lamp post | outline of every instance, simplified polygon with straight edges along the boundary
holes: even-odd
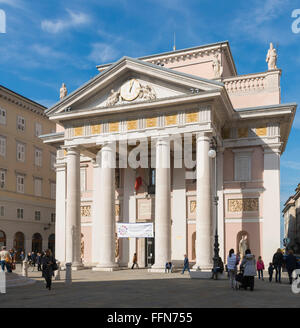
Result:
[[[216,272],[215,270],[218,266],[219,252],[218,231],[218,201],[219,199],[217,193],[217,142],[216,137],[212,137],[210,145],[210,149],[208,153],[208,156],[213,159],[214,159],[214,169],[215,173],[214,176],[215,180],[214,193],[215,216],[215,230],[214,247],[213,268],[214,272]],[[216,276],[217,278],[217,273]]]

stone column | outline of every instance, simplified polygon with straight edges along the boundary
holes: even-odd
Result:
[[[211,192],[211,170],[210,166],[211,160],[208,155],[208,152],[210,148],[210,138],[208,135],[199,133],[197,136],[196,154],[197,158],[196,168],[197,174],[197,197],[196,220],[196,263],[193,269],[208,270],[212,268],[213,247],[212,234],[212,226],[211,207],[212,203]]]
[[[115,263],[115,148],[113,143],[105,143],[97,156],[97,163],[94,167],[94,176],[93,221],[93,247],[92,251],[93,255],[93,262],[98,263],[92,270],[99,271],[111,271],[119,265]]]
[[[55,233],[55,255],[56,259],[60,261],[63,267],[66,260],[66,165],[63,150],[57,150],[57,158],[55,168],[56,166],[56,210]]]
[[[69,147],[67,153],[67,204],[66,227],[66,262],[72,263],[72,269],[76,270],[82,267],[81,257],[80,250],[81,236],[81,232],[80,195],[80,154],[79,150],[75,147]]]
[[[171,216],[170,179],[170,143],[169,138],[166,137],[157,139],[156,148],[156,173],[155,196],[155,262],[150,271],[163,271],[165,267],[165,263],[171,260]]]
[[[264,186],[263,199],[263,222],[262,227],[263,233],[262,244],[262,256],[264,259],[265,263],[271,262],[273,255],[280,246],[280,222],[281,218],[280,205],[280,148],[281,144],[277,144],[264,147],[264,165],[263,182]]]

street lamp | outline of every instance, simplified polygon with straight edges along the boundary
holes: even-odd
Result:
[[[215,176],[214,174],[215,180],[215,188],[214,193],[215,193],[214,197],[215,213],[215,233],[214,248],[213,267],[214,273],[215,271],[218,266],[219,253],[218,232],[218,201],[219,199],[217,193],[217,141],[216,137],[212,137],[210,144],[210,151],[209,149],[208,156],[213,159],[214,159],[214,164]],[[216,273],[216,277],[217,279],[217,275]]]

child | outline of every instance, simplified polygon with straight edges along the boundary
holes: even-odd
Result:
[[[257,266],[258,276],[260,280],[260,274],[262,278],[262,280],[264,280],[263,275],[263,270],[265,269],[263,260],[262,260],[261,256],[258,257]]]
[[[269,263],[268,274],[269,272],[269,282],[272,282],[272,278],[274,269],[274,267],[272,263]]]

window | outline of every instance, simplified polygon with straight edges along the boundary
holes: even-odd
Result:
[[[56,184],[54,183],[50,183],[50,195],[51,199],[55,199],[56,197]]]
[[[17,129],[20,131],[25,131],[25,118],[21,117],[22,116],[17,116]]]
[[[42,124],[36,122],[35,125],[35,136],[40,137],[38,136],[42,135]]]
[[[2,216],[3,218],[4,214],[4,206],[0,206],[0,216]]]
[[[24,193],[25,187],[24,188],[24,183],[25,177],[22,175],[17,175],[17,192],[20,193]]]
[[[251,179],[251,153],[249,152],[239,152],[235,153],[235,180],[238,181],[250,181]]]
[[[6,156],[6,138],[1,136],[0,137],[0,155],[4,157]]]
[[[80,184],[81,192],[87,191],[86,190],[86,170],[85,168],[81,168],[80,171]]]
[[[39,211],[35,211],[35,221],[40,221],[41,219],[41,212]]]
[[[21,143],[18,142],[17,145],[17,160],[23,162],[25,161],[25,145]]]
[[[5,188],[6,176],[6,171],[2,170],[0,170],[0,189],[4,189]]]
[[[0,124],[5,125],[6,125],[6,110],[2,109],[0,109]]]
[[[56,216],[55,213],[51,213],[51,223],[55,223]]]
[[[35,148],[35,165],[41,167],[42,165],[42,150],[41,150],[37,148]]]
[[[50,155],[50,166],[52,170],[55,170],[56,159],[56,155],[52,153]]]
[[[20,208],[19,208],[17,210],[17,218],[19,219],[23,219],[24,215],[24,209]]]
[[[42,196],[42,179],[36,178],[34,180],[34,188],[35,196]]]

